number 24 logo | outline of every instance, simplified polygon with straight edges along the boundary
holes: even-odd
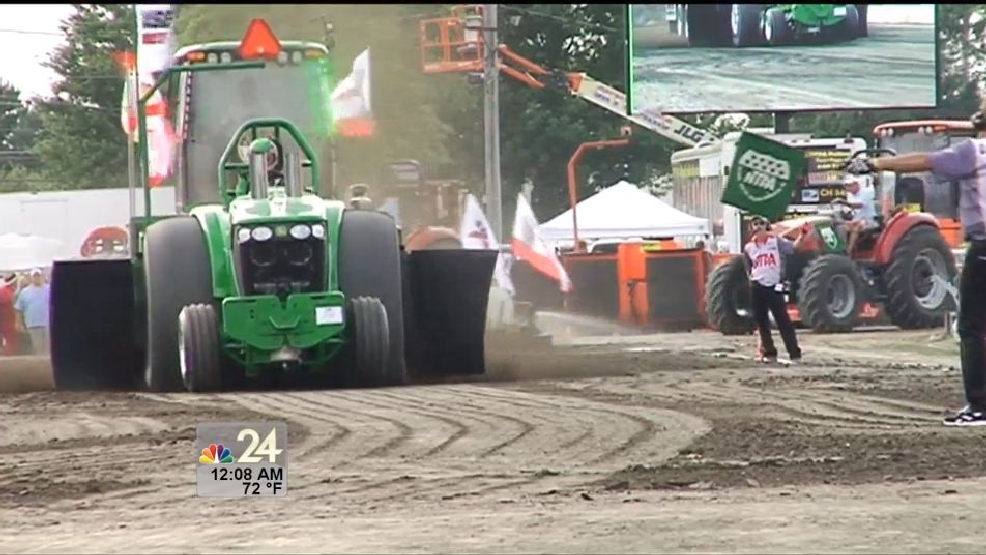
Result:
[[[275,463],[278,455],[283,452],[283,449],[278,449],[277,444],[276,429],[272,430],[261,443],[259,434],[256,430],[249,428],[240,430],[236,441],[246,441],[249,437],[249,444],[243,454],[239,457],[238,462],[247,463],[254,463],[261,462],[265,456],[269,463]]]

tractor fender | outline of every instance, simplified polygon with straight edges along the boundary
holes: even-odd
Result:
[[[201,226],[210,260],[212,279],[213,297],[219,299],[238,296],[239,288],[234,262],[232,258],[232,250],[228,247],[232,231],[228,219],[221,206],[208,205],[194,208],[189,215],[195,218]]]
[[[432,245],[440,241],[453,241],[461,247],[461,243],[457,232],[451,228],[436,226],[424,226],[416,229],[409,234],[405,240],[405,250],[409,251],[422,250],[428,249],[430,245]]]
[[[903,237],[914,228],[918,226],[932,226],[937,229],[941,229],[938,220],[932,215],[925,213],[905,213],[901,212],[889,219],[886,224],[876,243],[874,250],[874,260],[878,265],[883,266],[889,262],[894,248]]]

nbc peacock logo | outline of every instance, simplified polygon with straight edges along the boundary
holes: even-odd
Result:
[[[230,450],[221,444],[211,444],[202,450],[198,460],[203,464],[221,464],[234,463],[235,459],[232,455]]]

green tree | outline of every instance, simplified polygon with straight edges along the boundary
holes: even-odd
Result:
[[[134,21],[131,4],[73,4],[74,12],[60,26],[67,40],[53,51],[46,65],[59,76],[53,87],[54,97],[38,103],[42,129],[35,149],[46,173],[66,188],[93,188],[125,186],[127,162],[125,136],[120,128],[119,111],[123,85],[122,73],[114,58],[115,53],[132,50]]]
[[[338,139],[338,177],[341,183],[374,182],[384,163],[399,159],[416,158],[428,169],[445,167],[449,162],[449,155],[444,143],[453,131],[438,118],[435,107],[443,97],[439,95],[441,85],[423,74],[421,69],[418,20],[426,14],[441,10],[441,6],[419,5],[290,5],[262,4],[258,5],[185,5],[179,14],[177,30],[181,44],[225,40],[240,40],[251,18],[265,18],[280,39],[322,41],[324,37],[324,22],[332,22],[336,46],[333,53],[336,74],[340,79],[351,71],[353,59],[366,48],[370,48],[372,83],[372,103],[376,126],[375,136],[368,138]]]
[[[37,170],[39,166],[37,158],[33,150],[40,127],[38,112],[22,101],[19,89],[11,83],[0,80],[0,173],[5,178],[5,187],[16,187],[15,176],[11,176],[11,171],[17,168]]]
[[[21,94],[19,89],[11,83],[4,80],[0,79],[0,151],[7,152],[15,149],[11,141],[11,136],[16,128],[24,108],[20,98]]]

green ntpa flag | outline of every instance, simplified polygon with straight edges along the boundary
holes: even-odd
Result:
[[[743,132],[737,142],[735,153],[727,184],[720,201],[744,211],[759,215],[773,221],[785,213],[791,201],[798,181],[805,172],[805,157],[803,152],[776,141],[755,134]]]

